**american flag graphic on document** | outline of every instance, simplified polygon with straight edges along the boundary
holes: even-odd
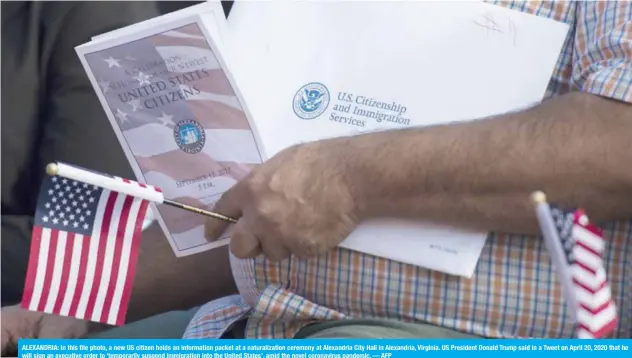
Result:
[[[252,168],[263,161],[251,127],[225,70],[197,23],[188,25],[86,55],[86,60],[99,86],[96,90],[103,94],[123,138],[121,144],[133,157],[137,165],[136,174],[139,181],[161,187],[166,198],[201,208],[211,208],[223,193],[249,173]],[[218,245],[206,242],[203,233],[204,216],[160,205],[157,212],[167,228],[169,238],[178,255],[185,255]]]
[[[42,185],[38,200],[32,236],[31,248],[22,305],[25,309],[116,325],[124,325],[138,254],[142,225],[148,206],[148,201],[76,181],[54,176],[46,176]],[[116,178],[130,185],[139,185],[138,183]]]
[[[564,211],[555,207],[551,207],[551,215],[563,249],[564,259],[571,283],[572,291],[576,300],[575,315],[577,323],[577,338],[603,338],[610,334],[618,325],[617,310],[611,294],[611,290],[606,275],[603,259],[605,243],[601,229],[589,223],[588,218],[582,210],[570,211]]]

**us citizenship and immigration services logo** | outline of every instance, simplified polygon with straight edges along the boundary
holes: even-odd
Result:
[[[195,120],[187,119],[188,120],[183,120],[177,123],[174,128],[174,139],[179,148],[186,153],[193,154],[200,152],[203,148],[205,144],[205,132],[203,127]]]
[[[312,82],[301,87],[294,96],[293,105],[294,112],[299,118],[308,120],[313,119],[321,115],[328,107],[330,100],[330,94],[326,86],[320,83]]]

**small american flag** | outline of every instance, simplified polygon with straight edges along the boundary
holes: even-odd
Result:
[[[582,210],[566,211],[551,206],[551,214],[563,251],[563,259],[570,282],[571,292],[574,296],[575,310],[575,316],[577,323],[577,337],[582,338],[601,338],[610,334],[616,327],[618,322],[616,307],[612,298],[604,267],[603,258],[605,243],[601,230],[588,222],[588,218]]]
[[[114,325],[124,325],[138,255],[142,224],[148,208],[149,201],[57,176],[46,176],[42,185],[37,206],[22,307],[29,310],[68,316]],[[113,178],[131,185],[142,185],[136,182],[119,178]]]

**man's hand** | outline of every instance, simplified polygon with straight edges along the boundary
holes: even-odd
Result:
[[[419,220],[474,230],[538,234],[539,229],[529,197],[534,190],[543,190],[552,201],[566,207],[584,207],[596,222],[628,218],[632,215],[632,167],[620,164],[631,162],[632,113],[630,105],[584,93],[569,93],[523,111],[475,121],[379,132],[306,144],[284,151],[263,165],[225,194],[216,207],[219,213],[240,218],[232,234],[231,248],[237,257],[253,257],[261,251],[270,258],[283,258],[291,252],[303,258],[323,252],[339,244],[361,220],[379,217],[392,217]],[[227,225],[211,219],[207,228],[207,237],[217,237]]]
[[[240,258],[252,258],[263,252],[269,259],[280,260],[288,257],[290,253],[302,258],[312,257],[333,248],[343,241],[359,222],[359,214],[352,190],[353,182],[350,178],[345,155],[345,139],[304,144],[287,149],[256,169],[247,177],[225,193],[215,206],[214,210],[225,215],[237,218],[238,222],[232,227],[230,248],[234,255]],[[224,232],[228,224],[212,218],[206,224],[206,238],[215,239]]]
[[[1,315],[2,331],[1,339],[3,356],[12,352],[17,352],[17,341],[21,338],[78,338],[86,335],[88,331],[88,322],[70,317],[55,316],[38,312],[34,312],[23,309],[18,305],[14,306],[2,307]]]

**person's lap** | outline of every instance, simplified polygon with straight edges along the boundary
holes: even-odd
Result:
[[[379,319],[349,319],[351,320],[333,321],[312,324],[300,330],[295,338],[482,338],[477,336],[470,335],[449,329],[422,323],[411,323]],[[174,311],[161,314],[102,332],[92,334],[87,338],[132,339],[154,338],[163,339],[178,339],[182,337],[187,326],[199,308],[194,308],[187,311]],[[242,338],[245,324],[236,324],[226,336],[232,338]]]
[[[137,321],[122,326],[91,334],[86,338],[107,339],[167,339],[178,339],[182,337],[187,326],[199,308],[196,307],[186,311],[172,311],[160,314]]]
[[[297,338],[476,338],[453,330],[430,325],[418,323],[408,323],[384,320],[360,319],[317,323],[306,327],[297,334]],[[135,338],[178,339],[182,337],[186,328],[198,309],[197,307],[184,311],[172,311],[157,315],[119,327],[91,334],[88,338]],[[4,259],[16,258],[16,252],[24,252],[24,255],[28,255],[28,243],[14,242],[12,245],[3,245],[3,288],[3,307],[9,301],[17,301],[20,297],[8,297],[9,291],[20,292],[24,281],[20,278],[11,280],[7,277],[5,269],[11,260]],[[226,336],[233,338],[242,338],[245,327],[243,323],[234,326]],[[12,268],[19,268],[15,264]]]
[[[331,321],[313,324],[302,329],[295,338],[391,338],[395,339],[404,338],[442,338],[446,339],[455,338],[482,338],[482,337],[466,334],[450,329],[422,323],[403,322],[394,320],[378,319],[348,319],[350,320]]]

